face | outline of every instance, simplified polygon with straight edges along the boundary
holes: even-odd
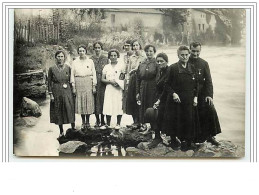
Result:
[[[63,64],[65,59],[65,57],[63,53],[59,53],[56,57],[57,63],[59,64]]]
[[[125,43],[124,48],[125,51],[129,51],[130,49],[130,44],[126,44]]]
[[[87,51],[83,48],[81,46],[78,50],[79,55],[80,57],[85,56],[86,52]]]
[[[157,56],[156,61],[160,68],[162,68],[166,66],[167,66],[167,62],[161,57],[158,57]]]
[[[179,51],[178,57],[181,62],[186,63],[187,63],[188,60],[190,55],[188,51],[189,50],[181,50],[183,51]]]
[[[96,44],[94,48],[94,49],[97,55],[98,54],[101,52],[101,48],[100,44]]]
[[[111,52],[110,57],[111,63],[116,63],[117,61],[117,59],[118,57],[116,52]]]
[[[132,45],[133,47],[131,48],[135,51],[141,50],[140,49],[140,45],[137,41],[133,43]]]
[[[193,47],[192,45],[190,49],[191,50],[190,53],[191,51],[191,56],[189,57],[194,58],[198,58],[200,54],[201,50],[201,46]]]
[[[151,59],[152,58],[154,57],[155,51],[154,53],[154,48],[153,47],[149,47],[146,51],[146,54],[147,58]]]

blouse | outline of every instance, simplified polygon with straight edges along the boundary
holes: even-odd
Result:
[[[88,58],[84,59],[85,60],[80,60],[78,56],[72,63],[72,67],[71,82],[74,87],[75,79],[75,77],[84,77],[88,76],[92,77],[94,87],[97,83],[97,81],[95,67],[93,60],[92,60]]]

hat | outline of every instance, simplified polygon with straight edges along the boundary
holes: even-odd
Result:
[[[158,112],[158,110],[153,108],[147,108],[145,112],[144,117],[145,122],[149,123],[154,122],[157,120]]]

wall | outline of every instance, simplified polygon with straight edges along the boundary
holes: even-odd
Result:
[[[111,27],[120,28],[122,24],[124,27],[125,25],[127,26],[134,21],[135,18],[140,18],[144,22],[144,26],[147,28],[152,29],[158,29],[156,30],[162,29],[163,22],[162,21],[162,17],[164,17],[160,14],[139,13],[112,12],[108,11],[110,12],[106,12],[107,19],[106,17],[105,21],[106,19],[106,25],[107,27]],[[116,15],[115,16],[115,21],[113,26],[112,22],[112,14]]]
[[[211,27],[212,31],[214,31],[216,26],[216,20],[215,15],[208,13],[203,12],[193,9],[192,8],[191,15],[193,31],[191,31],[197,33],[195,34],[203,33],[201,32],[205,33],[208,28]]]

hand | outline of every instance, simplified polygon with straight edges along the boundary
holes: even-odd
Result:
[[[173,98],[174,102],[179,103],[181,103],[180,99],[178,95],[179,94],[173,93]]]
[[[204,101],[209,103],[209,105],[213,105],[213,99],[211,97],[208,96],[204,99],[206,100]]]
[[[54,97],[51,93],[50,95],[50,101],[53,102],[54,102]]]
[[[114,85],[116,83],[115,80],[109,80],[109,84]]]
[[[96,86],[93,86],[93,94],[96,94]]]
[[[140,96],[139,92],[136,96],[136,100],[138,101]]]
[[[119,87],[118,83],[115,81],[114,80],[113,86],[115,87]]]
[[[157,100],[157,103],[156,101],[153,107],[155,109],[157,109],[159,107],[160,101],[161,100]]]
[[[197,97],[194,97],[194,99],[193,106],[197,106],[198,102]]]
[[[73,85],[72,87],[72,93],[75,94],[76,93],[76,89]]]
[[[130,75],[136,71],[136,69],[132,69],[129,73]]]

